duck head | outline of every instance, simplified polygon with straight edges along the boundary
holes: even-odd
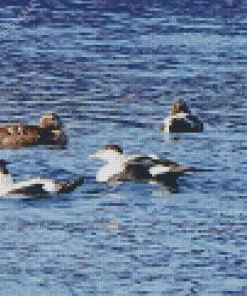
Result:
[[[170,111],[170,113],[173,117],[174,116],[179,113],[190,113],[189,107],[187,105],[183,100],[178,100],[174,102],[172,107]]]
[[[58,130],[62,128],[62,124],[59,117],[54,113],[46,113],[41,117],[40,122],[40,128],[44,128],[54,130]]]
[[[7,165],[11,162],[6,161],[2,159],[0,159],[0,174],[8,174],[8,172]]]
[[[122,161],[124,157],[123,154],[123,150],[117,145],[113,145],[112,144],[104,146],[104,148],[98,151],[94,154],[90,155],[90,158],[94,159],[98,159],[103,160],[109,162]]]

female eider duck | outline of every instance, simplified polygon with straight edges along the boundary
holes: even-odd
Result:
[[[203,130],[203,124],[196,116],[191,114],[191,112],[189,108],[184,101],[180,100],[176,100],[178,101],[175,101],[170,111],[170,112],[169,116],[165,118],[163,123],[160,126],[160,130],[161,130],[172,133],[189,132],[202,132]]]
[[[176,181],[178,177],[186,172],[199,171],[198,169],[190,167],[186,167],[179,164],[173,161],[166,159],[161,159],[155,155],[143,156],[133,155],[129,157],[125,157],[121,148],[117,145],[106,145],[103,149],[90,156],[90,158],[103,160],[107,162],[107,164],[101,168],[99,170],[96,175],[96,180],[99,182],[111,182],[129,180],[141,180],[150,181],[152,180],[160,182],[172,182]]]
[[[9,173],[7,167],[8,162],[4,160],[0,160],[0,197],[6,197],[12,195],[40,196],[44,196],[51,195],[55,194],[68,193],[72,191],[77,187],[84,183],[84,177],[79,177],[71,181],[56,181],[52,179],[48,178],[37,177],[26,180],[15,182],[12,177]]]
[[[32,146],[37,145],[57,145],[62,146],[66,145],[66,137],[63,131],[63,127],[61,122],[59,118],[56,114],[52,113],[46,113],[41,117],[39,125],[8,124],[0,127],[0,147],[5,148],[16,148]]]

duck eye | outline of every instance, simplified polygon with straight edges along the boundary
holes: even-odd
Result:
[[[12,128],[8,128],[7,131],[8,131],[8,135],[12,135],[14,132]]]

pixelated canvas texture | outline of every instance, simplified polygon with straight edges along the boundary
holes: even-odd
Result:
[[[0,104],[0,295],[11,296],[85,296],[90,295],[105,296],[193,296],[247,296],[247,204],[246,200],[247,144],[247,102],[246,97],[247,65],[247,1],[241,0],[0,0]]]

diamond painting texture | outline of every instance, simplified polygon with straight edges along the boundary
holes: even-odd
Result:
[[[247,2],[238,0],[135,0],[0,0],[0,62],[1,66],[0,97],[0,296],[88,296],[137,296],[141,295],[164,296],[247,296],[247,211],[246,192],[247,102],[246,97],[247,65]]]

